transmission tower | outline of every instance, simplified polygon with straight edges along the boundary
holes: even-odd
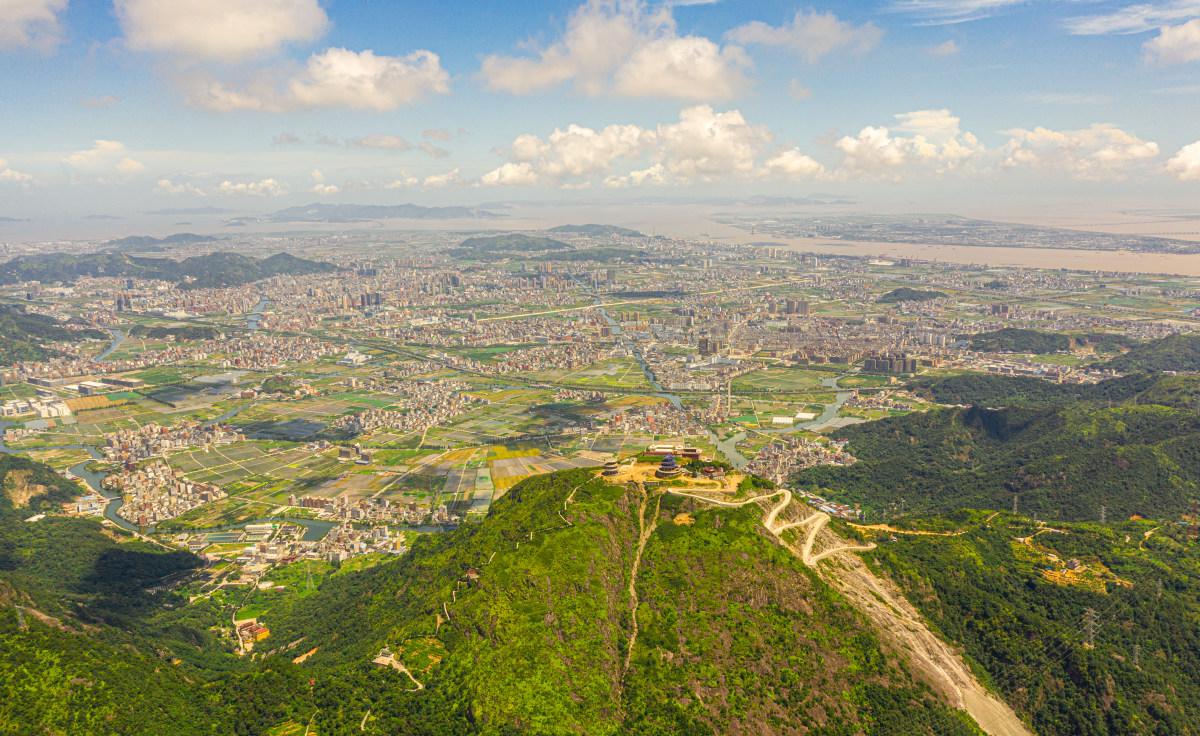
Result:
[[[28,630],[28,625],[25,618],[24,613],[24,609],[20,605],[15,607],[18,623],[19,629],[24,630]]]
[[[1090,608],[1085,611],[1084,618],[1084,625],[1086,633],[1086,646],[1089,648],[1094,648],[1094,638],[1098,620],[1098,615],[1095,609]]]
[[[1099,508],[1099,515],[1100,523],[1102,524],[1106,523],[1106,508],[1103,504]]]
[[[1015,515],[1018,513],[1018,496],[1014,494],[1012,501],[1012,514]]]
[[[1141,650],[1140,645],[1136,644],[1133,647],[1133,664],[1136,668],[1139,664],[1140,654]]]

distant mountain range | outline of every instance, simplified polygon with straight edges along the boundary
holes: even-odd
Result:
[[[337,205],[314,203],[304,206],[291,207],[263,217],[266,221],[280,223],[308,222],[315,223],[349,223],[385,219],[448,219],[471,218],[495,218],[499,216],[494,213],[472,207],[425,207],[411,204],[391,205],[357,205],[349,204]]]

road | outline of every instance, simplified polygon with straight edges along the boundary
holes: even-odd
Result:
[[[805,541],[800,551],[800,557],[807,566],[814,567],[822,560],[837,553],[847,551],[868,551],[876,548],[875,543],[869,543],[865,546],[843,545],[812,555],[812,549],[819,533],[829,522],[832,517],[822,512],[817,512],[802,520],[787,522],[777,525],[777,516],[792,502],[792,493],[786,489],[740,501],[722,501],[668,488],[668,492],[674,495],[692,498],[712,505],[729,508],[736,508],[777,496],[784,497],[767,512],[762,521],[765,528],[776,537],[781,537],[782,533],[790,529],[807,526]]]

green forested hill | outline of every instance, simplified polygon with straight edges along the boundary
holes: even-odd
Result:
[[[107,333],[95,329],[73,330],[64,327],[52,317],[28,313],[21,304],[0,304],[0,366],[7,366],[22,361],[44,360],[61,354],[42,343],[57,342],[77,342],[92,338],[107,338]]]
[[[286,723],[325,736],[368,733],[407,734],[664,734],[803,733],[818,736],[980,736],[970,719],[947,707],[890,652],[884,651],[866,619],[761,528],[759,509],[700,508],[692,500],[653,497],[599,480],[592,470],[574,470],[527,479],[494,504],[487,520],[444,535],[422,535],[407,556],[377,567],[327,578],[318,591],[271,610],[265,620],[273,632],[253,663],[246,658],[225,673],[169,646],[182,622],[164,628],[163,616],[128,602],[99,617],[100,602],[75,590],[111,549],[93,539],[101,554],[62,561],[63,615],[75,632],[60,632],[35,621],[25,633],[0,623],[0,643],[8,643],[0,673],[0,692],[13,695],[16,723],[59,734],[263,734]],[[386,645],[424,688],[402,672],[369,664]],[[69,615],[75,595],[82,595],[94,630],[81,632],[85,617]],[[54,681],[44,694],[28,695],[29,682]],[[208,651],[218,647],[198,633],[193,649]],[[630,583],[636,558],[641,560],[633,588],[639,605],[631,606]],[[316,649],[302,667],[289,662],[297,653]],[[27,540],[17,544],[16,559],[37,544]],[[71,705],[95,705],[75,719]],[[16,620],[11,608],[0,602],[0,615]],[[148,584],[135,576],[129,594]],[[185,661],[168,665],[163,653]]]
[[[889,303],[914,302],[926,301],[940,298],[944,298],[948,295],[940,291],[929,290],[919,290],[906,287],[900,287],[880,296],[876,301],[880,303]]]
[[[1180,334],[1143,343],[1135,346],[1126,353],[1115,357],[1103,364],[1103,367],[1122,372],[1157,372],[1161,371],[1200,372],[1200,334]]]
[[[595,237],[610,236],[635,237],[642,238],[647,236],[636,230],[609,225],[587,224],[585,225],[564,225],[551,228],[548,232],[559,234],[577,234]]]
[[[1122,736],[1200,733],[1200,648],[1200,547],[1175,525],[1144,522],[1040,526],[1023,517],[1001,514],[984,523],[991,514],[964,511],[932,519],[907,520],[905,527],[966,529],[961,536],[947,537],[900,534],[879,537],[880,547],[866,557],[886,571],[937,629],[989,675],[985,678],[1020,712],[1030,715],[1038,736]],[[1098,612],[1094,650],[1085,646],[1084,615],[1088,608]],[[1063,569],[1071,558],[1083,563],[1078,572]]]
[[[300,275],[336,271],[337,267],[330,263],[307,260],[283,253],[260,259],[233,252],[217,252],[206,255],[189,257],[178,261],[167,258],[129,256],[123,253],[107,253],[80,255],[60,254],[21,256],[0,265],[0,283],[15,283],[31,280],[47,282],[72,282],[80,276],[127,277],[158,279],[181,282],[179,288],[218,288],[241,285],[278,275]]]
[[[508,727],[531,733],[641,734],[763,732],[782,722],[807,725],[813,734],[971,734],[975,729],[939,703],[882,651],[868,624],[798,560],[762,532],[758,510],[694,510],[691,502],[669,497],[646,516],[661,519],[640,557],[636,641],[629,607],[629,582],[638,540],[638,493],[592,479],[594,472],[581,469],[527,480],[495,504],[486,524],[422,542],[398,562],[329,584],[268,621],[281,645],[304,637],[303,648],[319,647],[310,661],[323,667],[366,661],[385,645],[402,652],[431,637],[446,653],[429,675],[415,673],[427,688],[420,697],[444,701],[451,712],[465,714],[486,734]],[[682,510],[693,510],[691,526],[678,525],[669,520]],[[574,488],[579,487],[564,516],[575,523],[567,527],[557,513]],[[399,730],[406,715],[378,713]]]
[[[995,408],[1018,405],[1081,402],[1120,402],[1130,400],[1148,391],[1167,378],[1143,374],[1136,374],[1092,384],[1059,384],[1029,376],[1008,376],[974,373],[952,376],[917,377],[907,382],[906,387],[923,397],[938,403],[960,405],[976,405]]]
[[[1023,353],[1045,354],[1066,351],[1072,347],[1073,342],[1070,336],[1059,333],[1048,333],[1035,330],[1018,328],[1004,328],[997,331],[959,336],[971,340],[970,349],[981,351],[1001,351]]]
[[[1189,507],[1200,479],[1200,418],[1190,411],[1155,405],[1120,405],[1110,408],[1087,404],[1023,407],[994,410],[981,408],[945,409],[887,419],[837,430],[834,435],[850,440],[849,449],[861,462],[845,468],[823,467],[801,471],[795,478],[802,486],[826,488],[835,500],[861,503],[876,513],[890,514],[954,509],[965,507],[1006,509],[1017,494],[1023,509],[1049,519],[1080,520],[1096,518],[1103,504],[1112,518],[1127,518],[1135,513],[1154,518],[1174,517]]]
[[[453,257],[484,260],[494,260],[506,257],[521,257],[527,254],[540,254],[548,251],[569,250],[570,246],[553,238],[534,236],[516,233],[486,236],[478,236],[465,239],[455,248],[448,250],[447,254]]]

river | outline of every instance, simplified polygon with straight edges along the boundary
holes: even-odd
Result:
[[[247,315],[247,326],[251,332],[257,331],[259,327],[259,323],[263,315],[264,309],[271,303],[270,300],[260,297],[260,299]]]
[[[112,337],[111,343],[100,355],[95,358],[93,362],[98,362],[104,359],[117,350],[126,338],[126,334],[115,328],[106,328]]]

